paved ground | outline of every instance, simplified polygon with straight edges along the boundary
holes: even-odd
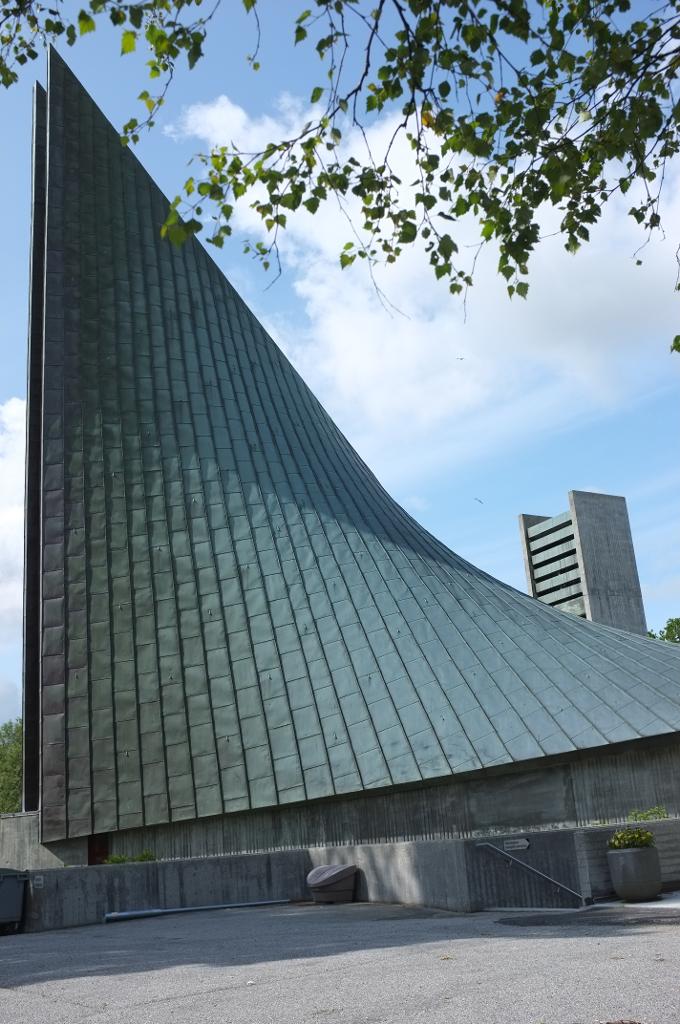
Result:
[[[434,911],[356,904],[337,908],[305,905],[198,913],[52,932],[0,938],[0,1024],[254,1024],[517,1024],[589,1024],[630,1021],[646,1024],[677,1024],[680,1019],[680,912],[660,905],[644,912],[621,907],[580,912],[494,913],[460,916]]]

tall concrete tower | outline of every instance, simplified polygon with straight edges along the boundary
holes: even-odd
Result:
[[[569,510],[556,516],[520,515],[520,532],[528,586],[532,595],[548,605],[590,620],[645,635],[647,628],[625,497],[582,491],[569,491]]]

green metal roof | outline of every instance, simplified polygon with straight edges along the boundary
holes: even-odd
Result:
[[[677,730],[680,726],[680,649],[570,617],[520,593],[467,563],[430,535],[389,497],[197,240],[176,249],[159,237],[168,202],[56,53],[50,52],[48,93],[44,380],[32,379],[32,408],[39,402],[43,424],[29,442],[29,477],[41,474],[42,562],[29,571],[26,589],[40,588],[42,660],[37,666],[37,620],[27,625],[26,680],[41,676],[43,839],[48,840],[409,783]],[[34,291],[33,324],[42,314],[40,289]]]

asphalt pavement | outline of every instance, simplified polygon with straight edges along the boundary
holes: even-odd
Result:
[[[360,904],[333,907],[306,905],[213,911],[0,938],[0,1024],[332,1024],[556,1024],[595,1024],[602,1023],[677,1024],[680,1019],[680,911],[662,904],[641,910],[618,906],[575,912],[504,912],[463,915],[413,908]]]

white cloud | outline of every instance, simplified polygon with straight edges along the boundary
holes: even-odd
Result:
[[[10,720],[21,716],[21,686],[19,681],[1,676],[0,677],[0,724]]]
[[[401,503],[406,510],[416,515],[424,513],[428,511],[430,507],[430,502],[424,497],[417,495],[408,495],[401,499]]]
[[[271,140],[296,137],[313,109],[305,106],[301,100],[284,92],[275,102],[275,116],[250,117],[247,112],[224,95],[211,102],[195,104],[185,109],[178,122],[165,127],[165,133],[173,138],[198,137],[210,145],[236,145],[241,152],[247,153],[260,152]]]
[[[10,678],[6,668],[20,664],[22,609],[24,492],[25,405],[22,399],[12,398],[0,405],[0,662],[0,722],[20,714],[20,697],[21,687],[18,672],[15,678]]]
[[[673,244],[660,242],[646,248],[643,267],[635,267],[632,255],[641,238],[628,213],[630,195],[625,203],[613,201],[589,244],[575,258],[567,254],[559,237],[544,240],[531,268],[529,301],[508,300],[491,248],[482,255],[465,316],[461,303],[434,279],[423,253],[414,249],[379,275],[379,284],[401,314],[386,312],[361,263],[341,272],[337,253],[352,234],[344,212],[329,202],[313,216],[303,211],[290,218],[280,243],[284,264],[304,308],[307,321],[291,323],[289,317],[269,324],[275,336],[350,439],[387,485],[406,493],[428,477],[447,472],[460,462],[512,446],[538,432],[549,434],[613,411],[664,384],[668,371],[668,344],[674,332]],[[231,143],[247,151],[291,134],[310,114],[289,95],[280,101],[274,117],[253,118],[226,97],[186,109],[174,133],[208,146]],[[393,123],[387,116],[369,129],[370,142],[376,153],[392,133]],[[238,213],[237,226],[251,234],[259,230],[259,217],[245,205]],[[668,224],[680,222],[680,197],[675,196],[666,212]],[[348,136],[347,151],[359,153],[364,143],[356,131]],[[397,164],[406,155],[396,152]]]
[[[20,639],[22,610],[23,555],[25,415],[25,402],[17,398],[12,398],[0,406],[0,506],[0,644]]]

